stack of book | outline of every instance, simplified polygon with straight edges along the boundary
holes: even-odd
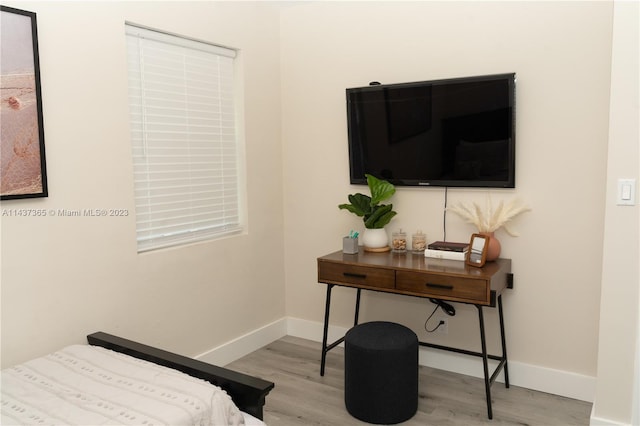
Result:
[[[464,261],[468,250],[468,243],[464,243],[440,241],[436,241],[428,245],[425,251],[425,257],[441,259],[455,260]]]

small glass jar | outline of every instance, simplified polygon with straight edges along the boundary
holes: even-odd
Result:
[[[426,236],[420,229],[419,231],[412,235],[412,252],[416,254],[424,254],[424,252],[426,248]]]
[[[406,233],[401,230],[392,233],[392,252],[397,253],[405,253],[407,249],[407,240]]]

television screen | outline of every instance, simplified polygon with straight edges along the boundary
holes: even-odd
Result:
[[[365,174],[371,174],[400,186],[495,187],[515,188],[515,73],[505,74],[372,86],[346,89],[351,184],[366,184]]]

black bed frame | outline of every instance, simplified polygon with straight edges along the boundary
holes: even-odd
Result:
[[[274,387],[274,383],[221,367],[216,366],[197,360],[152,347],[102,332],[97,332],[87,336],[88,343],[95,346],[99,346],[137,358],[141,359],[181,371],[187,374],[207,381],[225,390],[230,396],[239,409],[263,421],[263,408],[266,396]]]

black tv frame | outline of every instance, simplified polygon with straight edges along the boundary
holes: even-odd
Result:
[[[365,173],[372,174],[379,178],[385,179],[397,186],[440,187],[497,188],[515,188],[515,171],[516,126],[515,91],[516,73],[511,73],[497,74],[443,79],[404,83],[399,83],[383,85],[376,83],[366,86],[346,89],[348,134],[350,181],[353,184],[367,185]],[[354,122],[352,100],[359,93],[389,91],[395,89],[422,87],[429,88],[446,85],[454,86],[463,83],[480,83],[486,81],[503,81],[507,83],[509,109],[510,113],[508,134],[506,140],[508,148],[506,160],[508,168],[505,178],[500,180],[465,179],[461,178],[451,179],[442,178],[434,179],[408,179],[403,177],[387,176],[378,170],[368,170],[364,165],[363,155],[358,151],[364,148],[354,140],[357,133]],[[430,114],[424,114],[428,117],[412,123],[413,129],[407,128],[397,131],[388,130],[388,143],[393,144],[406,137],[410,137],[414,134],[431,125],[431,119]],[[388,120],[393,120],[393,112],[387,107],[386,116]],[[479,116],[474,119],[480,122],[483,117]],[[465,129],[459,128],[458,132],[464,133]],[[452,129],[457,126],[451,122]],[[395,113],[396,117],[402,115]],[[406,159],[411,162],[411,157]]]

